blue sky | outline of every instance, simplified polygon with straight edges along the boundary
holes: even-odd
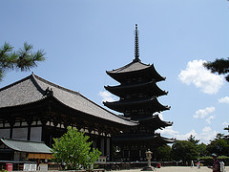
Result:
[[[43,78],[62,86],[79,92],[101,106],[104,99],[116,99],[105,92],[104,85],[114,85],[118,84],[107,75],[105,71],[121,67],[131,62],[134,57],[134,34],[135,24],[138,24],[139,34],[140,60],[147,64],[154,64],[156,69],[166,80],[157,84],[160,88],[169,92],[167,96],[160,97],[159,100],[162,104],[171,106],[171,110],[163,112],[161,116],[163,120],[174,122],[173,126],[160,131],[163,136],[171,138],[186,139],[192,134],[202,142],[206,143],[215,138],[216,133],[227,133],[223,128],[229,124],[229,83],[225,82],[223,76],[214,75],[202,67],[203,61],[212,61],[217,58],[225,58],[229,56],[229,2],[224,0],[126,0],[48,0],[19,0],[0,0],[0,19],[1,23],[0,32],[0,46],[7,42],[19,49],[25,41],[33,45],[35,50],[44,49],[47,58],[45,62],[39,63],[38,67],[24,73],[7,71],[4,80],[0,84],[0,88],[29,75],[33,72]]]

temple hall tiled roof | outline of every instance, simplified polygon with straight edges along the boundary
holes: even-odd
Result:
[[[42,142],[23,141],[19,140],[5,139],[2,138],[1,141],[3,143],[8,147],[16,151],[31,153],[44,153],[51,154],[51,148],[50,148],[45,144]]]
[[[114,122],[124,125],[133,126],[138,124],[132,121],[126,120],[120,117],[100,106],[95,103],[82,95],[78,92],[73,91],[62,87],[46,80],[36,75],[33,74],[19,81],[0,89],[0,108],[11,107],[23,105],[30,103],[36,102],[41,100],[47,98],[47,90],[51,91],[53,97],[63,104],[75,110],[82,112],[86,115],[90,115],[95,117]]]

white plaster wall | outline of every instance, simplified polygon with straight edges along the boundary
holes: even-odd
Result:
[[[42,127],[31,127],[30,140],[33,141],[39,141],[40,142],[41,141],[42,131]]]
[[[28,128],[13,128],[13,131],[12,138],[18,140],[27,140],[28,130]]]
[[[5,138],[10,138],[10,129],[0,129],[0,138],[4,137]]]

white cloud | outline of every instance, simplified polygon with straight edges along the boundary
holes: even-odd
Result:
[[[221,124],[225,127],[228,127],[229,126],[229,122],[227,121],[226,121]]]
[[[170,137],[170,138],[174,138],[178,140],[185,140],[191,136],[189,135],[194,135],[198,134],[194,131],[196,130],[191,130],[191,131],[185,134],[180,134],[179,131],[175,131],[172,126],[170,127],[166,127],[165,129],[161,130],[157,130],[157,132],[162,134],[162,136],[164,135]]]
[[[224,79],[223,76],[217,75],[210,72],[210,71],[203,67],[203,63],[207,61],[203,60],[192,60],[194,61],[189,61],[186,67],[186,69],[182,70],[178,76],[181,81],[182,82],[188,85],[192,84],[201,89],[201,91],[207,94],[213,94],[217,93],[224,83]]]
[[[157,130],[157,132],[162,134],[165,135],[169,136],[170,137],[177,138],[177,134],[178,136],[179,132],[172,129],[174,128],[171,126],[169,127],[164,128],[166,129],[161,130]]]
[[[195,137],[195,139],[200,140],[200,143],[209,143],[209,141],[214,139],[217,133],[218,132],[213,130],[209,127],[204,127],[199,134],[194,129],[184,134],[182,134],[178,131],[176,131],[172,128],[174,127],[168,127],[162,130],[157,130],[158,133],[162,133],[160,134],[165,137],[174,138],[178,140],[187,140],[190,136],[191,135]]]
[[[210,116],[206,119],[206,122],[209,124],[211,124],[211,121],[216,117],[212,115]]]
[[[110,102],[115,101],[115,97],[110,93],[106,91],[100,91],[99,94],[102,98],[102,101],[109,101]]]
[[[215,107],[207,107],[204,109],[200,109],[195,112],[195,115],[193,115],[194,118],[198,118],[202,119],[207,117],[209,114],[214,112],[215,111]]]
[[[158,115],[162,121],[164,118],[163,117],[163,113],[161,112],[159,113],[158,114]]]
[[[179,138],[182,140],[187,140],[190,136],[191,135],[196,137],[197,134],[195,130],[193,128],[192,130],[185,134],[179,134],[178,137]]]
[[[209,127],[205,127],[201,130],[203,131],[195,137],[199,139],[203,142],[206,143],[207,143],[211,140],[213,140],[216,136],[218,132],[214,130],[211,130],[213,129]]]
[[[217,101],[220,103],[225,103],[229,104],[229,96],[227,96],[222,98],[221,98]]]

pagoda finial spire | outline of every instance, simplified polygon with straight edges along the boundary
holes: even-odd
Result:
[[[139,62],[140,61],[139,56],[139,49],[138,34],[138,26],[139,25],[135,24],[135,57],[133,61],[135,62]]]

